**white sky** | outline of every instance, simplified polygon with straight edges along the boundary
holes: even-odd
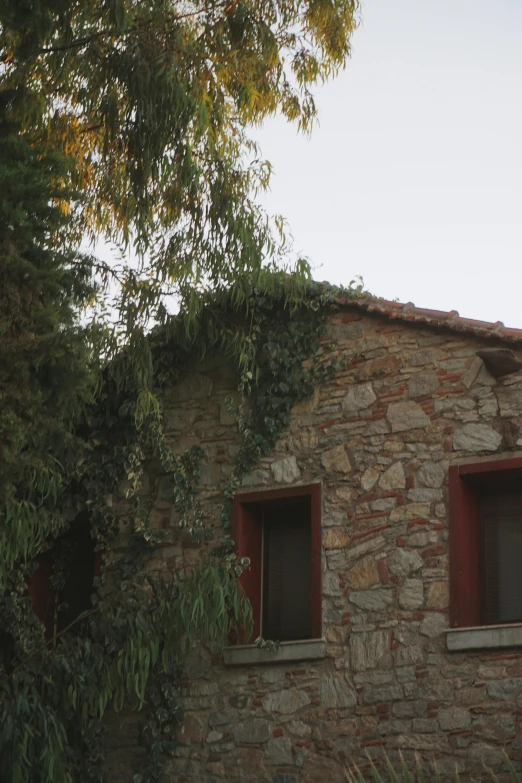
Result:
[[[313,261],[314,278],[347,285],[354,276],[362,275],[366,288],[375,295],[444,310],[457,309],[462,316],[504,322],[507,326],[522,327],[521,285],[522,281],[522,0],[362,0],[362,24],[353,37],[352,57],[345,71],[333,82],[315,91],[321,120],[310,139],[297,135],[295,128],[276,118],[254,134],[275,169],[270,193],[264,202],[270,212],[282,213],[289,222],[296,250]]]

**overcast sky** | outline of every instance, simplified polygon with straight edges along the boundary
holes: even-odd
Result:
[[[276,118],[255,134],[275,170],[266,207],[288,218],[297,251],[309,257],[315,267],[314,278],[347,285],[355,275],[362,275],[367,289],[379,296],[445,310],[457,309],[462,316],[495,321],[522,328],[522,0],[362,0],[362,24],[353,37],[352,57],[345,71],[333,82],[315,91],[321,119],[310,140],[296,135],[296,128]]]

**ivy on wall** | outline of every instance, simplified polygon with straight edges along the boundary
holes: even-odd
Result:
[[[203,643],[219,650],[233,628],[250,624],[252,612],[236,580],[245,564],[236,562],[229,536],[230,502],[245,475],[272,449],[290,422],[291,408],[337,367],[321,343],[328,314],[335,305],[333,288],[271,273],[259,278],[254,288],[247,280],[211,297],[202,297],[190,316],[180,315],[135,341],[105,368],[95,404],[88,409],[81,426],[86,448],[74,468],[64,514],[72,531],[87,516],[95,546],[102,559],[102,569],[94,581],[91,605],[65,627],[56,622],[44,637],[43,626],[34,613],[26,584],[38,566],[38,558],[28,558],[7,575],[8,584],[0,602],[1,646],[0,671],[0,777],[14,781],[67,783],[104,780],[103,761],[104,716],[108,708],[143,709],[141,741],[146,750],[146,763],[134,774],[135,783],[159,780],[166,761],[175,747],[175,727],[184,717],[178,686],[188,652]],[[172,481],[175,508],[181,524],[198,539],[215,532],[207,529],[199,506],[198,481],[203,449],[193,448],[179,456],[171,451],[162,426],[161,393],[209,351],[219,351],[235,366],[240,400],[236,410],[239,447],[231,476],[224,490],[221,544],[199,560],[192,575],[184,580],[172,573],[152,574],[147,567],[162,534],[153,528],[150,517],[156,494],[147,491],[147,470],[153,462]],[[67,548],[58,549],[52,539],[44,541],[38,552],[50,551],[55,575],[67,573]],[[68,598],[63,584],[55,585],[57,618]],[[113,506],[112,499],[124,486],[125,499]],[[360,289],[351,288],[342,295],[360,295]]]

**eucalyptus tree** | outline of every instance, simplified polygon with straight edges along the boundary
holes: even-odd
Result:
[[[156,387],[174,378],[196,354],[217,345],[237,364],[239,391],[252,397],[248,418],[239,417],[240,450],[226,496],[276,441],[288,420],[293,402],[311,388],[313,377],[302,367],[321,331],[328,297],[323,289],[300,289],[292,308],[284,309],[296,281],[284,276],[285,242],[282,221],[271,222],[258,204],[258,192],[269,184],[270,168],[248,136],[249,128],[279,111],[306,133],[316,117],[312,88],[345,66],[356,21],[356,0],[0,0],[0,639],[0,778],[31,783],[103,780],[100,746],[106,705],[150,706],[143,738],[150,762],[135,780],[159,780],[172,725],[182,714],[175,683],[185,654],[199,640],[222,644],[234,623],[248,623],[249,610],[236,586],[238,571],[228,541],[196,570],[193,580],[151,579],[145,566],[156,537],[147,517],[154,499],[143,492],[146,459],[153,457],[173,483],[176,510],[188,527],[197,528],[199,450],[173,455],[164,436]],[[71,545],[80,543],[101,566],[90,605],[66,606],[75,560]],[[125,247],[133,244],[139,260],[136,267],[115,267],[76,252],[83,236],[105,238]],[[126,511],[132,532],[125,553],[115,547],[120,519],[107,498],[127,481]],[[36,572],[43,579],[50,563],[49,594],[53,616],[35,615],[28,585]],[[167,321],[166,297],[174,291],[181,299],[181,316]],[[117,314],[105,310],[106,297],[114,295]],[[225,540],[228,506],[222,506]]]
[[[33,107],[24,120],[28,135],[59,145],[76,160],[75,184],[85,197],[78,208],[85,232],[125,243],[133,242],[139,251],[147,251],[146,275],[127,274],[123,282],[123,300],[137,303],[128,316],[133,320],[149,308],[156,312],[161,286],[183,288],[185,284],[226,285],[248,270],[254,272],[277,257],[282,224],[272,225],[256,201],[257,192],[267,186],[271,168],[248,137],[248,128],[279,112],[305,132],[311,130],[316,114],[312,86],[331,77],[344,66],[350,53],[350,37],[357,23],[357,0],[50,0],[3,0],[0,9],[0,49],[3,62],[2,87],[29,86],[39,97],[38,112]]]

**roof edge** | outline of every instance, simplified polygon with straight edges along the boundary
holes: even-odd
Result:
[[[342,307],[355,308],[371,314],[376,314],[392,320],[398,320],[406,323],[424,325],[432,328],[445,329],[460,333],[464,333],[487,339],[493,339],[511,344],[516,343],[522,344],[522,329],[508,328],[500,320],[495,323],[461,317],[457,311],[441,311],[416,307],[412,302],[404,303],[377,298],[364,295],[356,298],[348,297],[338,294],[335,298],[335,302]]]

